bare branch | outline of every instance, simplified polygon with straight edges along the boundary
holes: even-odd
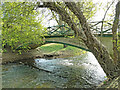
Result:
[[[102,34],[103,30],[103,24],[107,13],[110,8],[114,2],[116,0],[114,0],[107,9],[102,20],[101,31],[101,37],[103,33]]]

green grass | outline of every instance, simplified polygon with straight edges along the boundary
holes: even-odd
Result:
[[[48,53],[61,50],[63,47],[63,45],[61,44],[46,44],[48,45],[44,45],[38,48],[40,49],[40,50],[45,53]]]
[[[79,55],[84,53],[87,51],[84,51],[78,48],[70,46],[68,46],[65,48],[63,48],[63,44],[48,44],[44,45],[40,47],[39,46],[40,51],[44,52],[42,53],[47,53],[58,52],[62,52],[71,54],[75,55]]]
[[[74,55],[80,55],[86,52],[87,51],[84,51],[78,48],[70,46],[69,46],[65,48],[60,50],[60,51],[64,51]]]

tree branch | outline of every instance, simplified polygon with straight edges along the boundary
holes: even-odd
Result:
[[[101,36],[103,35],[102,31],[103,33],[103,24],[107,13],[110,8],[114,2],[116,0],[114,0],[107,9],[102,20],[101,31]]]
[[[43,5],[39,5],[39,2],[38,4],[38,8],[41,7],[43,8],[44,7],[51,9],[53,11],[54,11],[60,15],[61,15],[62,20],[68,24],[71,28],[73,31],[74,29],[74,31],[76,35],[77,36],[78,36],[83,40],[85,40],[85,36],[86,37],[83,32],[83,31],[76,27],[77,25],[71,18],[64,8],[61,7],[55,4],[57,3],[54,2],[44,2]]]
[[[91,31],[86,19],[81,10],[81,9],[76,6],[75,2],[65,2],[67,7],[77,16],[83,29],[85,34],[87,38],[87,42],[84,42],[85,44],[89,49],[90,50],[91,50],[93,54],[94,54],[101,66],[102,67],[109,78],[113,78],[117,76],[119,75],[115,72],[118,71],[118,67],[114,64],[113,60],[110,56],[110,55],[104,45],[98,41],[96,37],[95,38]],[[112,66],[112,67],[110,66],[111,64]]]

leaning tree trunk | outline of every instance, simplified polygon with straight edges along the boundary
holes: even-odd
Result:
[[[77,26],[73,21],[65,9],[57,5],[56,3],[52,2],[48,2],[43,5],[45,6],[44,7],[48,7],[50,9],[54,11],[60,15],[61,15],[63,21],[65,21],[71,28],[73,30],[76,32],[77,32],[77,34],[78,38],[82,39],[90,51],[94,54],[98,61],[101,66],[109,78],[111,78],[111,79],[117,76],[118,75],[117,72],[117,68],[113,61],[113,60],[110,56],[110,55],[106,49],[103,44],[99,43],[101,42],[97,40],[97,39],[92,33],[89,27],[86,19],[80,9],[81,8],[78,8],[74,2],[67,2],[65,3],[68,8],[76,15],[80,22],[82,27],[83,31],[76,27]],[[43,7],[43,6],[39,5],[37,6],[39,7]]]
[[[64,21],[63,23],[61,16],[59,14],[58,18],[59,16],[59,20],[57,20],[57,18],[54,13],[53,11],[52,13],[55,18],[55,19],[59,26],[63,25]],[[60,30],[63,31],[65,30],[65,27],[60,27]],[[64,44],[63,43],[63,48],[66,48],[68,46]]]
[[[63,25],[62,17],[59,15],[59,20],[58,25]],[[60,30],[63,31],[66,29],[63,27],[61,27]],[[66,48],[68,46],[64,44],[63,43],[63,48]]]
[[[82,27],[87,38],[86,42],[85,40],[84,42],[89,49],[90,49],[97,59],[100,64],[107,75],[108,77],[113,78],[117,76],[117,68],[114,62],[113,61],[113,60],[110,56],[110,55],[104,46],[104,45],[101,44],[100,41],[98,41],[96,37],[92,34],[89,26],[88,25],[87,21],[85,17],[80,9],[81,8],[78,8],[74,2],[66,2],[67,7],[77,16],[80,21]]]

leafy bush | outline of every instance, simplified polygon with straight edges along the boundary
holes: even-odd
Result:
[[[42,38],[44,37],[43,34],[45,32],[45,28],[41,25],[41,20],[37,20],[36,17],[37,16],[38,16],[40,12],[37,11],[33,9],[35,9],[35,4],[32,2],[5,2],[3,3],[2,4],[2,45],[3,47],[7,45],[8,46],[10,46],[12,50],[15,50],[18,46],[23,45],[24,45],[22,49],[27,50],[25,49],[30,49],[28,42],[29,43],[39,44],[43,42]]]

